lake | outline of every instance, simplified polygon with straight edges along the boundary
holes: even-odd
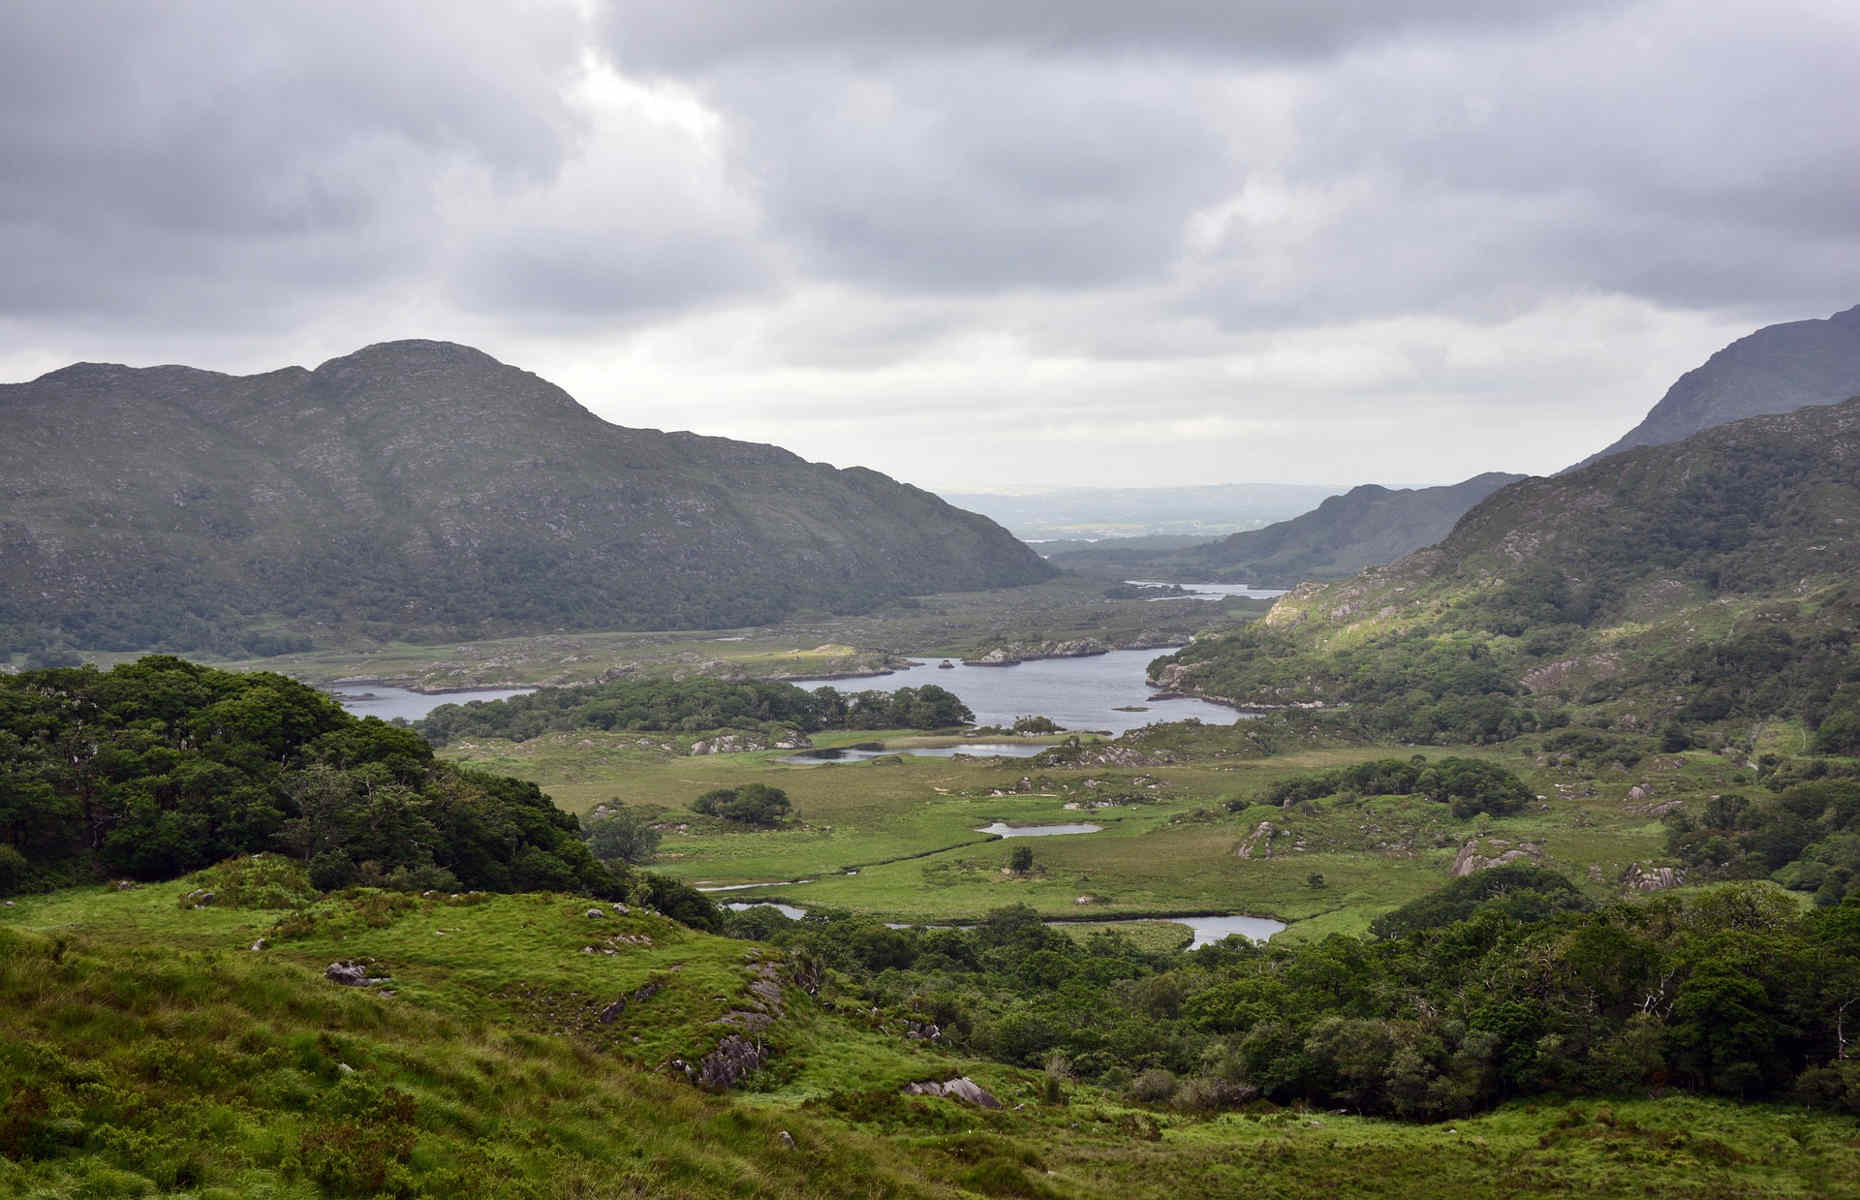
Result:
[[[346,711],[358,717],[374,716],[389,721],[399,717],[413,722],[422,719],[434,709],[445,704],[500,700],[533,692],[536,688],[481,689],[429,694],[378,684],[354,684],[334,686],[330,692]]]
[[[1146,683],[1146,665],[1174,648],[1118,651],[1089,657],[1031,660],[1009,667],[955,665],[950,669],[938,669],[939,659],[914,659],[912,668],[873,678],[794,681],[805,690],[829,685],[842,692],[887,691],[933,684],[956,694],[974,713],[978,724],[1008,727],[1020,716],[1044,715],[1068,729],[1106,730],[1116,734],[1148,724],[1196,718],[1208,724],[1231,724],[1241,717],[1235,710],[1195,699],[1149,701],[1153,691]],[[1120,712],[1119,707],[1136,707],[1144,711]]]

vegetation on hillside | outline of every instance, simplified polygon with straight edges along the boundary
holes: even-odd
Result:
[[[1357,710],[1348,720],[1367,733],[1410,741],[1494,741],[1567,721],[1566,705],[1605,706],[1597,715],[1646,728],[1782,716],[1817,724],[1852,702],[1834,700],[1841,686],[1860,680],[1853,639],[1860,622],[1860,590],[1850,580],[1860,552],[1860,493],[1850,466],[1860,447],[1860,401],[1714,428],[1681,443],[1620,454],[1568,475],[1509,487],[1467,514],[1442,545],[1344,583],[1300,588],[1281,600],[1264,623],[1195,643],[1154,665],[1153,674],[1170,687],[1247,704],[1342,703]],[[1823,745],[1841,746],[1843,716]]]
[[[1532,791],[1512,772],[1497,764],[1469,758],[1445,757],[1431,763],[1418,754],[1410,760],[1373,760],[1326,772],[1313,773],[1281,780],[1267,789],[1263,802],[1288,807],[1341,793],[1359,796],[1419,795],[1437,803],[1446,803],[1455,818],[1468,819],[1481,813],[1502,816],[1518,812],[1534,799]],[[1227,804],[1232,811],[1242,811],[1258,801],[1238,796]]]
[[[583,840],[577,818],[559,809],[533,784],[440,761],[417,733],[372,719],[357,720],[318,691],[278,675],[225,673],[172,657],[151,656],[103,673],[87,667],[0,675],[0,893],[113,876],[137,880],[166,880],[240,854],[279,850],[306,864],[313,887],[327,890],[363,884],[412,890],[575,891],[617,896],[637,887],[660,893],[663,904],[705,924],[716,920],[710,902],[669,881],[633,880],[598,861]]]
[[[972,1050],[1124,1090],[1132,1100],[1202,1111],[1236,1107],[1258,1099],[1425,1119],[1461,1115],[1519,1096],[1623,1093],[1672,1085],[1743,1098],[1789,1098],[1860,1114],[1860,1061],[1850,1057],[1848,1014],[1860,989],[1860,904],[1802,916],[1778,891],[1739,886],[1595,909],[1564,878],[1531,867],[1484,871],[1390,915],[1369,940],[1336,936],[1308,945],[1251,944],[1237,938],[1183,956],[1142,952],[1114,933],[1070,938],[1024,907],[999,910],[973,930],[892,930],[869,920],[809,918],[794,924],[757,911],[732,918],[738,930],[815,954],[863,979],[872,1003],[903,1006]]]

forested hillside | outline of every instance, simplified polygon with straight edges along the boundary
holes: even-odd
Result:
[[[167,880],[238,855],[279,851],[307,866],[309,883],[320,890],[363,884],[407,890],[572,890],[618,896],[631,881],[596,859],[582,839],[579,819],[559,809],[534,784],[441,762],[419,735],[405,728],[351,717],[320,692],[278,675],[224,673],[167,656],[151,656],[105,673],[88,667],[0,675],[0,891],[9,893],[112,876],[136,880]],[[702,921],[715,915],[708,902],[676,884],[646,880],[669,910]]]

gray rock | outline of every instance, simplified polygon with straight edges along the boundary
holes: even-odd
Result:
[[[344,986],[365,986],[369,981],[366,967],[361,963],[349,961],[341,961],[330,964],[325,971],[326,979]]]
[[[769,1052],[764,1043],[731,1033],[697,1065],[694,1080],[701,1087],[718,1090],[735,1086],[755,1072],[769,1058]]]
[[[903,1090],[904,1094],[913,1095],[939,1096],[977,1107],[988,1109],[1002,1108],[1001,1102],[984,1088],[965,1076],[959,1076],[946,1081],[921,1081],[908,1084]]]
[[[1235,852],[1235,856],[1244,860],[1253,858],[1256,852],[1261,859],[1271,859],[1271,841],[1276,829],[1270,821],[1261,821],[1255,829],[1240,845]]]

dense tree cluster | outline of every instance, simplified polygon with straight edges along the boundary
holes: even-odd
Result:
[[[1194,686],[1199,693],[1267,704],[1318,699],[1350,706],[1334,720],[1362,735],[1414,743],[1492,743],[1568,723],[1561,709],[1520,696],[1515,666],[1481,634],[1390,634],[1322,653],[1309,649],[1288,631],[1255,623],[1218,637],[1205,638],[1150,665],[1152,678],[1172,663],[1194,666]]]
[[[171,657],[151,656],[104,673],[91,668],[30,671],[0,678],[0,890],[14,890],[113,875],[149,880],[171,878],[239,854],[277,850],[308,863],[312,883],[323,889],[352,885],[509,891],[569,890],[617,896],[630,887],[660,888],[666,900],[714,923],[714,907],[691,903],[678,885],[629,879],[597,861],[582,838],[580,824],[532,784],[436,761],[430,746],[411,730],[349,715],[324,694],[280,675],[224,673]]]
[[[868,919],[811,914],[798,923],[755,909],[731,918],[736,931],[806,949],[859,979],[871,1003],[938,1024],[943,1038],[1008,1062],[1124,1088],[1133,1100],[1205,1111],[1262,1099],[1421,1119],[1465,1114],[1517,1096],[1619,1093],[1672,1086],[1750,1098],[1791,1098],[1860,1112],[1860,1062],[1852,1057],[1860,999],[1860,902],[1801,916],[1783,896],[1746,884],[1592,910],[1566,881],[1532,867],[1481,873],[1390,916],[1381,938],[1332,937],[1306,945],[1252,944],[1236,938],[1186,954],[1146,953],[1115,933],[1073,939],[1023,907],[996,911],[973,930],[892,930]]]
[[[705,793],[692,803],[693,811],[728,821],[759,826],[776,826],[792,812],[791,803],[782,789],[759,783],[750,783],[739,787],[715,789]]]
[[[1431,763],[1419,754],[1410,760],[1386,759],[1363,762],[1325,772],[1308,773],[1273,783],[1262,797],[1264,803],[1287,806],[1347,792],[1360,796],[1420,795],[1432,801],[1449,804],[1452,816],[1466,820],[1482,812],[1501,817],[1520,811],[1535,795],[1514,773],[1497,764],[1460,757],[1446,757]],[[1239,796],[1228,803],[1229,810],[1242,811],[1256,801]]]
[[[1847,896],[1860,896],[1860,778],[1824,778],[1786,784],[1776,794],[1752,798],[1732,792],[1667,814],[1669,852],[1705,874],[1723,878],[1772,878],[1792,889],[1813,892],[1819,905],[1838,905]]]
[[[952,693],[934,685],[846,694],[828,686],[809,691],[785,683],[700,678],[687,680],[638,680],[568,688],[548,688],[508,699],[439,706],[415,727],[436,746],[463,737],[495,737],[523,741],[547,732],[591,729],[679,732],[779,726],[813,732],[828,729],[944,728],[972,723],[974,714]]]

